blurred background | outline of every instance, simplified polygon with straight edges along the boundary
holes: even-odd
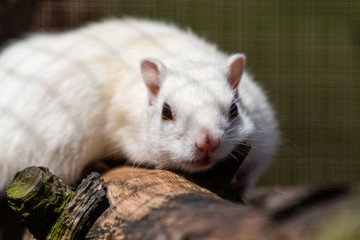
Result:
[[[276,160],[267,173],[261,179],[258,185],[291,185],[341,183],[359,184],[360,180],[360,21],[360,1],[312,0],[291,1],[285,0],[197,0],[149,0],[145,1],[133,0],[1,0],[0,5],[0,46],[4,47],[14,39],[20,38],[32,32],[47,31],[61,31],[83,25],[88,22],[110,17],[135,16],[174,22],[183,27],[190,27],[199,35],[216,44],[227,53],[244,52],[247,56],[247,68],[265,88],[276,110],[282,134],[282,140]]]

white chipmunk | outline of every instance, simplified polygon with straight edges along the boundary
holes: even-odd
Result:
[[[69,32],[36,34],[7,46],[0,54],[0,191],[2,195],[7,182],[16,172],[30,165],[45,166],[67,183],[74,183],[86,165],[107,155],[115,155],[124,157],[135,166],[141,165],[159,168],[169,168],[192,172],[205,170],[230,155],[236,146],[246,141],[252,148],[238,174],[244,190],[253,187],[258,177],[270,163],[275,152],[278,138],[277,124],[271,107],[264,93],[245,71],[245,58],[243,54],[226,55],[214,46],[188,31],[183,31],[172,25],[145,20],[123,19],[95,23]]]

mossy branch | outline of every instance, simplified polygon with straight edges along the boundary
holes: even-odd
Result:
[[[105,186],[103,180],[99,178],[99,174],[93,173],[83,180],[76,190],[66,185],[46,168],[42,167],[29,167],[17,173],[9,183],[6,191],[8,199],[9,205],[12,209],[22,215],[28,228],[36,239],[77,239],[86,230],[91,221],[90,217],[100,208],[108,205],[105,200]]]

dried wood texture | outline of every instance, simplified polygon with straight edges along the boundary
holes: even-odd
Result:
[[[65,185],[59,178],[54,175],[45,167],[28,167],[16,174],[9,184],[6,190],[9,206],[16,212],[22,215],[26,225],[35,238],[39,240],[47,239],[51,240],[62,239],[82,239],[93,222],[93,219],[97,219],[99,213],[102,213],[108,206],[105,195],[105,184],[98,173],[93,173],[83,180],[76,190]]]
[[[170,171],[137,169],[128,167],[124,167],[109,171],[102,177],[108,182],[107,193],[110,206],[94,224],[86,236],[87,239],[187,239],[310,239],[322,239],[323,234],[332,230],[331,224],[339,222],[337,215],[341,215],[356,206],[359,201],[355,194],[346,187],[299,188],[281,189],[268,189],[255,191],[244,199],[248,204],[233,203],[222,199],[216,195],[201,187]]]
[[[60,179],[52,174],[47,168],[29,167],[17,173],[9,183],[6,192],[9,205],[14,211],[22,215],[27,227],[34,235],[38,239],[45,239],[48,233],[55,223],[63,210],[64,206],[70,201],[74,194],[72,189],[64,184]]]

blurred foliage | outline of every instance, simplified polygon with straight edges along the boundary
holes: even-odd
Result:
[[[66,0],[43,0],[30,30],[65,29],[80,25],[87,21],[120,16],[135,16],[174,22],[184,27],[190,27],[197,33],[210,41],[218,44],[219,48],[227,52],[244,52],[248,58],[247,68],[266,89],[277,113],[282,133],[282,142],[279,147],[279,153],[274,164],[261,180],[261,185],[317,184],[335,182],[356,184],[360,182],[360,22],[360,1],[310,0],[293,1],[281,0],[248,0],[244,1],[230,0],[181,0],[168,1],[164,0],[150,0],[146,1],[134,0],[78,0],[74,1]]]

